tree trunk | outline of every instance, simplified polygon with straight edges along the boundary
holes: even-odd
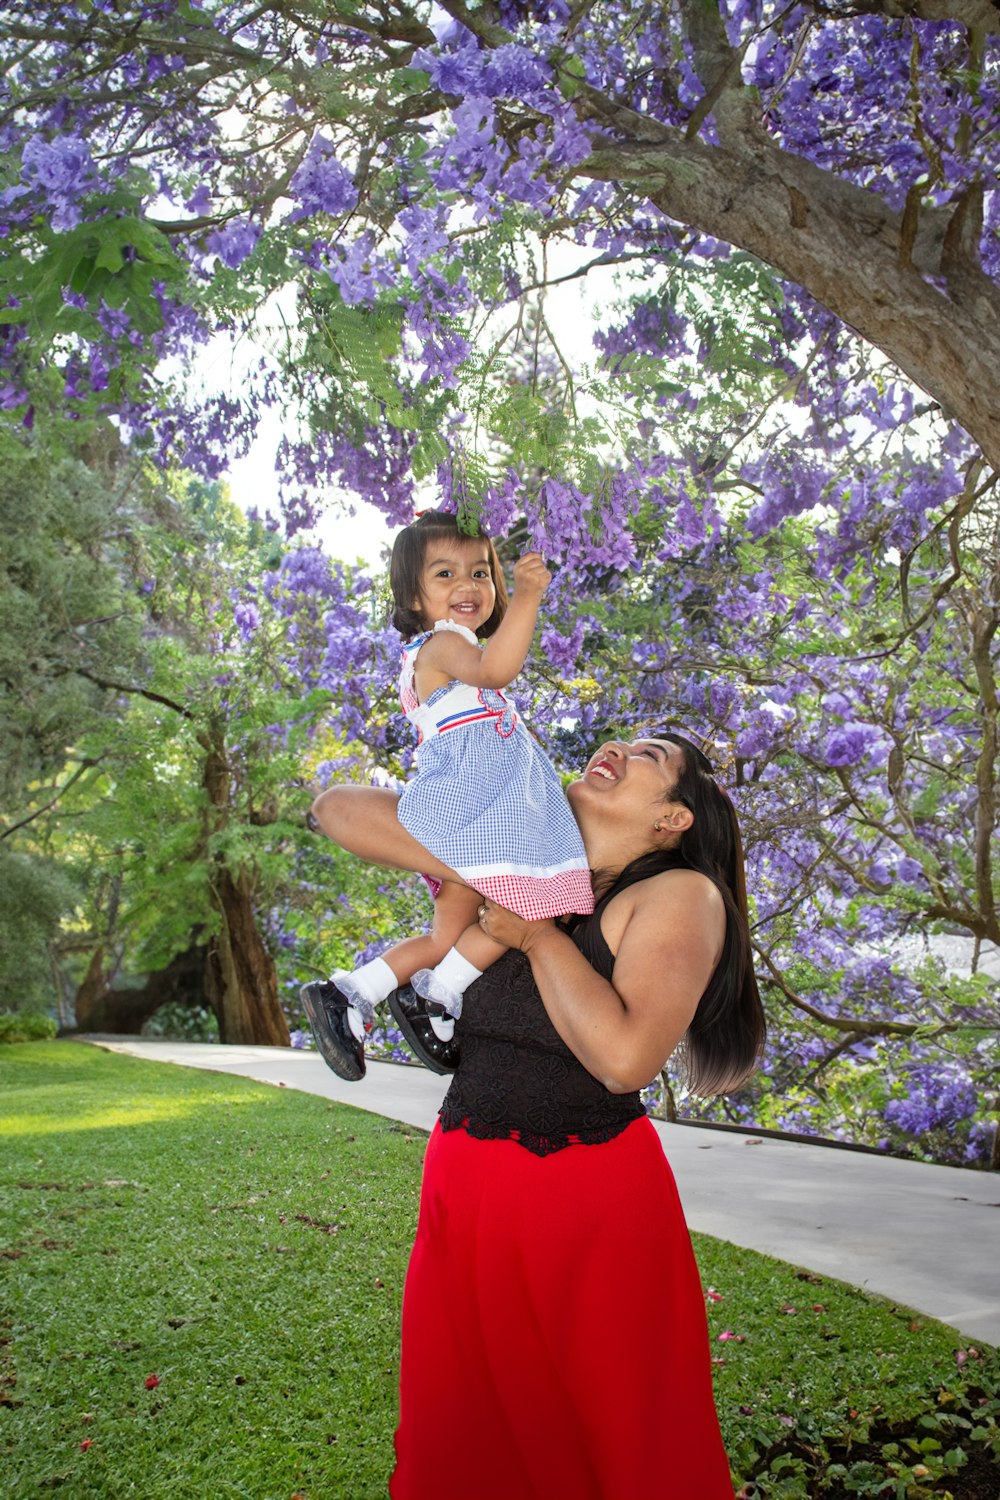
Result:
[[[165,1003],[174,1002],[193,1007],[205,1004],[205,949],[196,945],[176,956],[162,971],[152,974],[142,987],[109,989],[103,966],[105,949],[102,944],[94,953],[86,975],[77,992],[75,1004],[76,1026],[79,1031],[131,1035],[138,1034],[146,1021]]]
[[[655,1117],[671,1123],[676,1123],[678,1119],[676,1099],[665,1067],[659,1074],[662,1092],[660,1105],[653,1111]]]
[[[289,1028],[279,1002],[276,969],[260,935],[246,876],[235,882],[227,868],[220,867],[213,899],[222,919],[222,931],[211,940],[206,968],[206,993],[218,1019],[221,1042],[286,1047],[290,1045]]]
[[[220,932],[210,941],[205,980],[206,994],[217,1016],[222,1043],[280,1046],[290,1046],[290,1032],[278,998],[277,976],[274,962],[260,934],[253,897],[253,882],[250,869],[245,865],[234,875],[221,852],[214,859],[211,900],[221,922]],[[206,839],[223,830],[229,821],[231,772],[221,723],[212,724],[200,741],[207,752],[202,776],[209,803],[206,816]]]
[[[88,965],[87,971],[76,993],[75,1004],[76,1026],[83,1031],[104,1029],[95,1024],[95,1018],[100,1010],[101,1000],[107,989],[107,981],[104,972],[104,944],[100,943],[95,950]]]

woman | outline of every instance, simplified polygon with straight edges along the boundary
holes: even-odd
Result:
[[[678,735],[603,745],[568,793],[595,875],[596,912],[568,933],[551,922],[528,923],[485,901],[479,918],[486,933],[512,948],[465,997],[460,1064],[428,1148],[418,1230],[405,1288],[397,1465],[390,1487],[393,1500],[674,1500],[732,1500],[732,1486],[715,1415],[703,1296],[673,1178],[638,1095],[682,1040],[689,1081],[702,1093],[734,1088],[750,1074],[761,1049],[765,1024],[752,972],[736,814],[700,751]]]

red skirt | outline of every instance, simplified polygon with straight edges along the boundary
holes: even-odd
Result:
[[[733,1488],[714,1407],[704,1296],[671,1170],[650,1121],[639,1119],[608,1144],[569,1147],[543,1158],[508,1140],[479,1141],[461,1130],[433,1132],[426,1155],[419,1222],[404,1292],[397,1465],[389,1486],[393,1500],[730,1500]]]

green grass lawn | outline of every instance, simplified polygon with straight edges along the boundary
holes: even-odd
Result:
[[[36,1496],[283,1500],[383,1500],[392,1463],[402,1283],[416,1216],[424,1136],[361,1111],[249,1081],[126,1058],[74,1043],[43,1042],[0,1048],[0,1297],[0,1493],[15,1500]],[[757,1476],[766,1500],[811,1495],[980,1496],[957,1482],[992,1450],[996,1413],[980,1393],[1000,1385],[1000,1361],[992,1354],[955,1364],[963,1340],[951,1330],[835,1282],[698,1235],[695,1239],[709,1304],[720,1418],[739,1482]],[[873,1449],[900,1442],[902,1480],[891,1489],[863,1488],[864,1450],[847,1455],[840,1478],[833,1443],[847,1436]],[[970,1466],[955,1458],[955,1432],[938,1430],[948,1414],[964,1423]],[[882,1476],[895,1461],[878,1451]]]

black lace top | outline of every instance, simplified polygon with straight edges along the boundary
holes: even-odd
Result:
[[[528,958],[518,950],[509,950],[466,992],[459,1030],[460,1063],[439,1114],[443,1130],[462,1128],[479,1139],[512,1139],[542,1157],[570,1145],[603,1143],[614,1138],[644,1112],[639,1093],[612,1094],[586,1070],[560,1038],[548,1016],[534,982]],[[608,980],[615,961],[600,930],[600,915],[607,897],[591,916],[578,923],[571,936],[592,967]]]

